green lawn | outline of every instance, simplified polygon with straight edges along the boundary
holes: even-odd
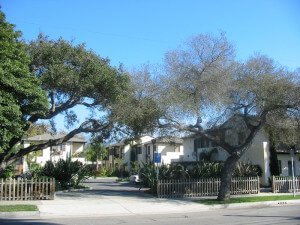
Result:
[[[9,212],[26,211],[38,211],[38,209],[36,205],[1,205],[0,208],[0,212]]]
[[[209,205],[218,204],[223,204],[242,203],[252,202],[271,201],[276,201],[289,200],[300,199],[300,195],[296,195],[296,197],[295,199],[293,195],[285,195],[281,196],[270,196],[252,197],[246,197],[230,198],[232,199],[228,202],[218,201],[215,199],[207,199],[194,201],[201,204]]]

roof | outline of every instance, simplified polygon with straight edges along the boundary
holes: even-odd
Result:
[[[110,145],[110,147],[113,147],[124,146],[125,144],[122,140],[121,142]]]
[[[50,140],[57,139],[64,137],[65,135],[62,134],[52,135],[49,133],[43,133],[45,134],[33,136],[28,138],[24,138],[23,140],[28,141],[46,141]],[[86,140],[84,138],[74,137],[70,139],[69,138],[68,142],[75,142],[82,143],[86,143]]]
[[[183,144],[183,139],[177,137],[169,136],[161,136],[163,137],[158,137],[151,140],[151,141],[145,143],[168,143]]]

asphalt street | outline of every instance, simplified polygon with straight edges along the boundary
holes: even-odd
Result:
[[[128,224],[132,225],[145,224],[149,224],[181,225],[185,224],[194,225],[194,224],[209,225],[219,224],[226,225],[250,225],[254,224],[259,225],[279,224],[283,225],[287,224],[292,225],[300,225],[300,205],[286,205],[284,206],[244,209],[230,209],[211,211],[205,211],[190,213],[161,214],[143,215],[118,216],[96,217],[48,218],[50,219],[0,219],[0,224],[5,225],[11,224],[28,225],[32,224],[51,225],[61,224],[70,225],[105,225]]]

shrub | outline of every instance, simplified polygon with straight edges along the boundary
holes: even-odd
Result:
[[[217,178],[221,177],[223,167],[223,163],[214,162],[212,163],[200,163],[193,166],[191,170],[188,171],[189,175],[191,179],[206,178]]]
[[[233,176],[236,177],[248,177],[261,176],[262,174],[262,170],[260,166],[256,165],[252,165],[249,163],[239,162],[236,167],[233,173]]]
[[[81,162],[77,161],[72,162],[70,157],[65,160],[62,159],[58,160],[54,165],[54,163],[50,161],[46,162],[45,166],[41,169],[40,176],[54,177],[58,183],[57,187],[58,186],[64,189],[77,186],[83,181],[89,177],[90,173],[90,168],[87,166],[82,164]]]
[[[152,192],[155,193],[157,192],[157,182],[156,167],[154,163],[150,161],[146,162],[148,163],[143,163],[143,166],[141,170],[140,171],[140,179],[142,180],[142,184],[143,184],[148,187],[149,187]]]
[[[143,163],[143,166],[139,174],[143,184],[148,187],[150,188],[151,192],[156,193],[157,191],[157,169],[156,164],[151,161],[146,162],[148,163]],[[174,164],[168,165],[163,164],[158,167],[159,172],[158,174],[158,178],[159,180],[172,179],[179,179],[186,178],[188,175],[186,171],[182,170],[182,167],[179,165],[172,165]]]
[[[130,164],[130,173],[131,175],[135,175],[138,174],[141,168],[141,166],[139,162],[137,161],[131,161]]]
[[[0,171],[0,178],[6,179],[11,178],[14,174],[15,173],[14,164],[11,164],[7,166],[6,167],[4,170]]]

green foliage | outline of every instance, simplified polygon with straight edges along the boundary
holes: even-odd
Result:
[[[32,123],[27,131],[29,137],[39,135],[41,135],[45,133],[49,132],[50,128],[50,125],[45,123],[33,123],[33,125]]]
[[[146,162],[148,163],[143,163],[143,166],[140,171],[139,175],[142,182],[145,186],[149,187],[152,192],[155,193],[157,192],[157,182],[156,167],[154,163],[150,161]]]
[[[201,163],[197,164],[194,166],[192,168],[189,172],[191,179],[208,178],[217,178],[221,177],[223,166],[223,164],[221,163],[213,162],[211,163]]]
[[[88,144],[88,145],[84,147],[84,154],[86,159],[93,162],[96,162],[96,170],[99,170],[98,166],[98,162],[102,160],[103,158],[107,156],[107,150],[104,146],[102,142],[102,138],[101,137],[97,137],[90,140],[92,141]]]
[[[143,163],[143,165],[141,169],[139,174],[141,180],[143,184],[150,188],[153,193],[157,193],[157,169],[155,163],[151,161],[146,162],[148,163]],[[188,175],[187,171],[182,170],[182,167],[179,165],[172,165],[174,164],[169,165],[161,164],[158,168],[158,178],[159,180],[180,179],[184,179],[189,176]]]
[[[262,170],[260,166],[256,165],[252,165],[249,163],[239,162],[236,167],[233,173],[233,176],[236,177],[247,177],[262,176]]]
[[[212,162],[212,157],[214,154],[218,154],[218,149],[216,148],[211,149],[213,150],[207,151],[202,151],[199,156],[200,161],[207,162]]]
[[[66,41],[61,38],[57,40],[52,40],[41,34],[37,38],[26,45],[18,40],[20,33],[13,30],[14,26],[6,22],[2,11],[0,17],[1,27],[0,32],[0,87],[0,109],[0,166],[4,167],[3,162],[10,163],[31,151],[36,151],[33,146],[21,149],[25,151],[12,152],[13,147],[23,138],[31,123],[40,119],[49,120],[59,114],[65,115],[65,127],[70,128],[78,122],[77,115],[72,109],[78,105],[84,106],[91,111],[88,118],[81,125],[70,132],[69,139],[75,134],[83,132],[98,132],[107,139],[111,131],[117,123],[118,116],[112,117],[114,109],[113,104],[122,100],[123,92],[128,88],[129,78],[127,73],[110,65],[109,59],[102,58],[91,50],[87,50],[84,44],[75,45],[71,42]],[[28,131],[36,134],[40,130],[33,127]],[[55,133],[55,123],[52,127]]]
[[[77,186],[83,181],[88,178],[90,173],[90,169],[87,166],[82,164],[81,162],[77,161],[72,162],[70,157],[65,160],[61,159],[60,159],[54,164],[53,162],[49,161],[48,161],[42,169],[40,174],[41,176],[54,177],[58,182],[60,187],[64,189],[71,187]]]
[[[55,92],[55,99],[62,101],[68,100],[71,95],[74,99],[82,97],[86,97],[100,104],[110,103],[117,99],[122,89],[126,87],[128,80],[127,74],[121,73],[116,69],[109,65],[109,60],[101,58],[91,50],[87,51],[84,44],[73,46],[72,43],[66,41],[61,38],[57,40],[49,40],[47,36],[40,34],[38,38],[30,43],[28,49],[32,59],[31,63],[35,70],[42,81],[43,89],[47,90],[51,96],[51,90]]]
[[[39,80],[31,73],[28,66],[30,61],[25,49],[25,44],[18,40],[21,36],[21,33],[13,30],[15,26],[5,21],[5,16],[1,10],[0,13],[0,89],[0,154],[11,150],[9,143],[11,139],[16,137],[19,138],[25,134],[26,128],[30,123],[27,120],[29,116],[43,116],[48,108],[48,103],[46,93],[41,89]]]
[[[54,177],[55,171],[55,167],[53,162],[51,161],[47,161],[42,169],[42,174],[45,176],[50,177]]]
[[[21,204],[23,205],[1,205],[0,208],[0,212],[11,212],[28,211],[38,211],[38,207],[35,205],[25,205]]]
[[[121,127],[125,127],[126,132],[135,137],[147,133],[152,133],[155,128],[154,124],[156,124],[159,117],[163,115],[163,113],[159,105],[155,100],[156,97],[154,91],[151,95],[151,90],[149,90],[149,87],[153,87],[153,83],[150,78],[150,73],[148,72],[148,68],[143,68],[140,70],[133,70],[131,73],[131,81],[128,86],[127,90],[123,92],[122,97],[113,106],[112,115],[118,122]],[[134,162],[134,157],[130,159]]]
[[[130,161],[130,174],[133,175],[138,174],[141,168],[141,166],[139,162],[137,161]],[[131,152],[133,152],[132,149]]]
[[[11,178],[12,178],[12,177],[14,174],[15,173],[14,164],[11,164],[7,166],[6,167],[4,170],[0,171],[0,178],[6,179]]]
[[[108,169],[106,167],[102,167],[100,171],[99,176],[103,177],[107,177],[109,173],[108,174]]]
[[[298,194],[295,199],[292,195],[282,195],[278,196],[268,196],[250,197],[238,197],[232,198],[228,201],[219,201],[214,199],[210,199],[196,200],[195,202],[202,204],[208,205],[221,204],[243,203],[255,202],[274,201],[280,201],[289,200],[300,199],[300,197]]]

